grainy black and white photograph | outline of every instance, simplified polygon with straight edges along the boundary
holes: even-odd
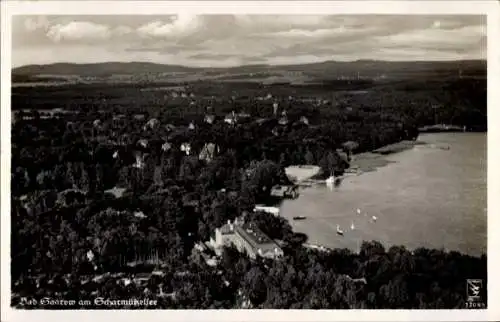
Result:
[[[10,108],[10,305],[14,310],[227,309],[332,309],[340,310],[378,309],[484,309],[488,308],[487,239],[487,15],[462,14],[418,15],[376,14],[193,14],[187,12],[165,15],[16,15],[12,17]]]

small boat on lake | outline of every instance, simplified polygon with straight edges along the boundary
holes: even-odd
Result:
[[[307,218],[304,216],[297,216],[293,217],[293,220],[304,220]]]
[[[326,184],[334,184],[335,180],[335,178],[333,175],[329,177],[325,180]]]
[[[343,230],[341,230],[339,225],[337,225],[337,229],[336,230],[337,234],[342,236],[344,234]]]
[[[355,226],[353,222],[351,224],[351,230],[355,230]]]

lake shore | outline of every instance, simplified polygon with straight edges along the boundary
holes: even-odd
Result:
[[[374,171],[378,168],[385,166],[391,162],[384,157],[387,155],[404,151],[412,148],[416,145],[422,145],[426,142],[418,141],[410,141],[405,140],[387,145],[370,152],[365,152],[357,154],[353,154],[349,169],[351,169],[351,173],[360,175],[364,172],[369,172]],[[309,180],[322,180],[324,176],[320,167],[315,165],[293,165],[286,168],[285,169],[287,176],[297,183]]]
[[[358,173],[369,172],[374,171],[378,168],[385,166],[391,162],[384,157],[388,155],[401,152],[411,149],[417,145],[423,145],[427,143],[420,141],[412,141],[404,140],[399,142],[398,142],[381,147],[370,152],[366,152],[353,155],[350,165],[350,168],[358,170]]]

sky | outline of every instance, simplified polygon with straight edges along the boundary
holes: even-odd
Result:
[[[254,64],[298,64],[331,60],[346,61],[369,59],[392,61],[486,59],[486,16],[468,15],[439,16],[393,15],[328,15],[316,16],[294,15],[194,15],[183,13],[171,16],[122,16],[116,15],[96,16],[14,16],[12,28],[12,67],[33,64],[45,64],[58,62],[81,63],[110,62],[127,62],[136,61],[202,67],[219,67]]]

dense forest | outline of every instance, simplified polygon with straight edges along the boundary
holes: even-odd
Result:
[[[358,254],[344,248],[327,251],[311,250],[303,246],[307,236],[294,232],[284,218],[253,211],[255,204],[268,200],[272,186],[292,184],[283,169],[289,165],[318,164],[325,174],[341,173],[349,166],[349,154],[372,150],[391,143],[417,139],[419,126],[432,123],[435,118],[472,129],[485,129],[486,112],[485,81],[474,79],[421,82],[417,79],[390,84],[350,84],[353,90],[335,90],[327,86],[274,86],[211,83],[203,82],[185,85],[185,95],[171,96],[172,90],[147,90],[151,85],[103,84],[13,88],[12,99],[13,120],[12,129],[11,206],[12,305],[24,308],[41,308],[26,304],[26,298],[90,299],[101,297],[112,299],[153,298],[158,300],[158,308],[341,308],[465,308],[465,278],[486,278],[486,255],[478,258],[455,252],[427,249],[406,250],[402,245],[386,249],[376,241],[364,242]],[[282,245],[285,255],[281,260],[251,259],[232,248],[226,248],[215,268],[193,257],[193,245],[209,239],[214,229],[242,214]],[[142,282],[125,282],[145,275]]]

